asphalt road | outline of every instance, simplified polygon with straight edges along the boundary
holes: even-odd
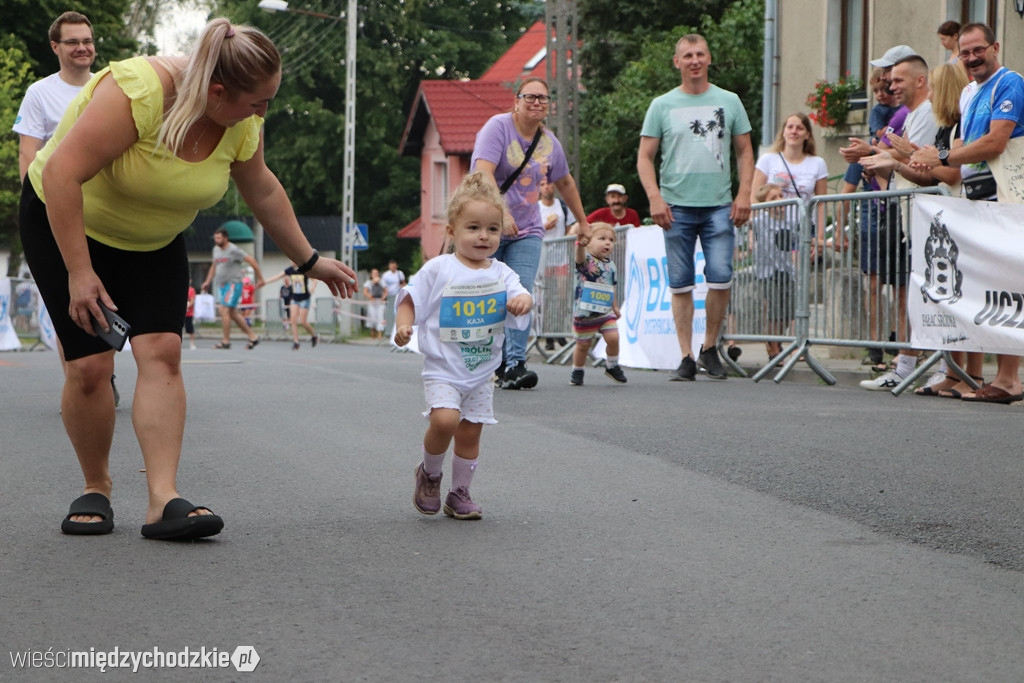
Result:
[[[189,416],[178,489],[226,518],[225,532],[211,540],[186,544],[146,541],[139,534],[147,496],[140,454],[129,419],[135,366],[123,355],[116,366],[123,398],[113,451],[115,532],[105,537],[68,537],[59,533],[60,520],[82,484],[58,414],[60,371],[52,352],[0,354],[0,456],[3,521],[0,680],[127,679],[124,669],[51,669],[14,666],[12,657],[78,652],[173,652],[253,647],[260,661],[253,673],[224,669],[146,671],[146,680],[389,681],[1021,681],[1024,677],[1024,529],[1020,406],[992,406],[865,392],[844,378],[832,388],[813,381],[668,382],[665,372],[628,371],[629,383],[620,387],[590,368],[583,387],[568,386],[568,368],[535,364],[541,383],[535,391],[495,392],[498,425],[486,428],[472,494],[485,510],[479,523],[421,516],[411,506],[412,476],[424,428],[419,357],[380,346],[323,344],[293,353],[289,344],[265,342],[255,349],[184,351]]]

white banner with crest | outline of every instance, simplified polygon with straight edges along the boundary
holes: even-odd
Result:
[[[911,275],[907,295],[912,347],[922,349],[959,350],[1024,355],[1024,205],[979,201],[919,194],[913,201]]]

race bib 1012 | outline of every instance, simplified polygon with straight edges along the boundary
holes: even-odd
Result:
[[[449,284],[443,291],[439,318],[440,338],[442,342],[470,342],[486,340],[503,330],[506,313],[506,292],[504,283],[499,280],[487,283],[469,284]]]

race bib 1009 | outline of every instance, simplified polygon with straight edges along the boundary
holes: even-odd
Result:
[[[611,311],[614,298],[615,289],[613,285],[588,281],[584,281],[582,284],[579,308],[584,311],[601,314]]]
[[[485,340],[502,331],[506,315],[506,292],[504,283],[500,281],[467,285],[461,284],[449,284],[443,291],[439,318],[440,338],[442,342],[471,342]]]

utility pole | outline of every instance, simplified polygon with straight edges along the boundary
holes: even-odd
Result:
[[[550,87],[553,107],[547,123],[562,145],[571,171],[578,184],[580,181],[580,147],[579,122],[580,116],[578,70],[575,51],[577,40],[577,8],[574,0],[546,0],[545,5],[545,17],[547,40],[546,79]]]

